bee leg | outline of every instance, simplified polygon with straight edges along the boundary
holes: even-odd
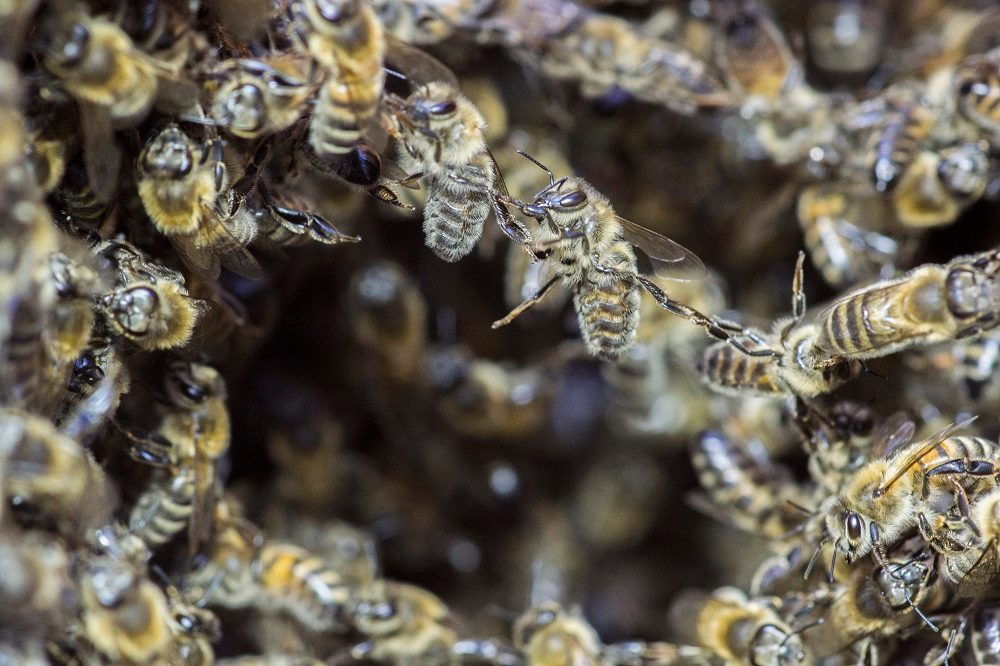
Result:
[[[780,357],[780,353],[769,348],[750,350],[741,343],[722,326],[716,321],[704,315],[690,306],[671,299],[654,283],[644,276],[635,275],[639,282],[657,301],[664,308],[670,312],[686,319],[696,325],[703,327],[710,336],[730,344],[740,352],[749,356],[757,356]]]
[[[555,284],[560,276],[557,275],[551,279],[544,285],[532,296],[517,306],[507,315],[503,318],[494,322],[491,327],[493,330],[509,324],[519,315],[540,301]]]
[[[146,438],[140,438],[130,433],[125,434],[135,442],[130,449],[130,456],[136,461],[158,467],[169,467],[172,463],[172,451],[173,447],[170,442],[155,433]]]
[[[381,201],[395,206],[405,210],[415,210],[415,206],[402,202],[394,190],[383,184],[377,184],[366,190],[366,194]]]
[[[803,285],[803,272],[804,268],[805,252],[800,251],[797,259],[793,281],[793,289],[792,306],[793,318],[782,328],[779,339],[784,348],[789,334],[801,321],[805,314],[806,307],[806,303]]]
[[[525,249],[534,260],[535,256],[528,246],[531,240],[530,234],[510,213],[506,206],[501,193],[493,191],[492,195],[494,212],[498,224],[505,235],[519,245]]]

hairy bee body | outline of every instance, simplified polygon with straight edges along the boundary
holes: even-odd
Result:
[[[283,610],[291,614],[306,627],[316,631],[341,630],[345,628],[344,616],[353,591],[342,575],[329,567],[318,557],[306,550],[292,544],[267,541],[261,548],[254,562],[264,606]]]
[[[904,88],[889,95],[885,120],[872,139],[870,162],[871,181],[876,191],[881,193],[890,192],[899,184],[899,179],[915,159],[931,131],[938,116],[930,102],[922,97],[919,91]]]
[[[156,547],[170,540],[187,526],[194,508],[196,492],[196,482],[193,469],[183,469],[168,482],[154,486],[141,495],[134,508],[129,522],[131,531],[151,547]]]
[[[421,172],[427,188],[427,201],[424,208],[425,243],[433,252],[446,261],[457,261],[469,253],[481,237],[484,225],[491,211],[497,171],[484,139],[485,120],[472,103],[447,82],[436,81],[423,86],[405,99],[390,98],[391,120],[400,142],[399,163],[407,173]]]
[[[793,632],[779,615],[779,600],[770,598],[748,599],[738,588],[724,587],[716,590],[707,600],[697,615],[696,628],[699,644],[728,664],[772,664],[776,666],[792,666],[812,663],[801,637]]]
[[[924,346],[973,335],[996,327],[1000,322],[995,304],[1000,300],[1000,283],[996,279],[996,254],[990,252],[968,257],[959,257],[944,265],[929,264],[918,267],[900,278],[876,283],[860,289],[837,300],[817,317],[819,335],[815,344],[817,350],[833,359],[862,359],[885,356],[912,346]]]
[[[998,473],[992,461],[1000,459],[1000,444],[981,437],[967,436],[952,436],[952,427],[928,439],[901,446],[888,458],[875,459],[860,468],[838,497],[831,497],[821,509],[827,533],[848,563],[854,562],[871,552],[877,561],[884,559],[884,547],[918,525],[922,513],[933,515],[943,512],[942,503],[952,499],[951,490],[957,487],[969,493]]]
[[[319,155],[341,155],[353,149],[361,139],[365,124],[375,115],[385,78],[383,64],[385,49],[384,29],[372,6],[363,0],[345,0],[338,2],[319,0],[301,0],[292,4],[293,17],[300,38],[315,61],[326,71],[327,79],[320,90],[310,127],[309,142]]]

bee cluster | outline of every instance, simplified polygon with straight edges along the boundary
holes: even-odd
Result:
[[[25,0],[0,4],[0,489],[0,664],[484,664],[499,666],[1000,664],[1000,229],[993,225],[1000,188],[1000,13],[985,2],[666,0]]]

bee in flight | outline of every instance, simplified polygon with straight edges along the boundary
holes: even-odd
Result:
[[[574,304],[583,338],[590,352],[601,359],[616,360],[634,344],[639,320],[640,289],[648,291],[662,307],[703,327],[713,336],[740,347],[741,343],[728,334],[719,324],[689,306],[670,299],[650,278],[640,273],[634,247],[640,248],[650,259],[657,276],[678,281],[700,280],[706,276],[706,268],[696,255],[670,239],[617,216],[607,198],[582,178],[568,175],[557,180],[548,168],[521,152],[549,174],[549,185],[538,192],[530,204],[499,195],[504,203],[516,206],[524,214],[537,220],[541,226],[532,248],[537,258],[551,262],[556,272],[536,293],[493,324],[493,328],[503,327],[539,301],[561,280],[574,294]]]

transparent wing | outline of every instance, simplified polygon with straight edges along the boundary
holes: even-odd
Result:
[[[90,103],[80,101],[79,106],[81,115],[84,165],[88,181],[94,194],[101,203],[110,203],[117,189],[118,181],[121,168],[122,154],[115,139],[113,127],[105,109]]]
[[[704,279],[707,274],[704,264],[694,253],[662,235],[618,216],[623,238],[647,255],[651,262],[655,275],[662,278],[678,281],[696,281]]]
[[[1000,551],[996,540],[990,540],[980,557],[959,583],[958,592],[960,597],[968,598],[981,596],[1000,582]]]
[[[386,52],[385,61],[389,69],[403,75],[415,85],[423,84],[435,81],[441,81],[449,84],[458,90],[459,84],[457,77],[444,63],[424,51],[405,42],[389,34],[386,34]]]
[[[887,458],[912,440],[916,430],[914,422],[910,420],[905,412],[900,411],[893,414],[880,424],[873,438],[873,445],[872,458]]]

